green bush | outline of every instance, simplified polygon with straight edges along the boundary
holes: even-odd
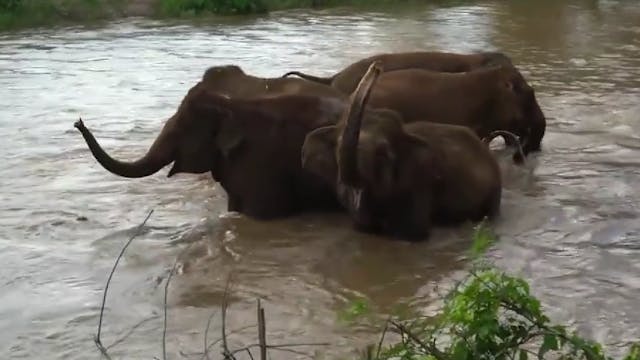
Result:
[[[169,16],[197,15],[205,13],[220,14],[239,14],[262,13],[268,10],[263,0],[159,0],[159,10],[162,15]]]
[[[0,30],[30,26],[40,26],[66,22],[75,23],[79,23],[109,18],[115,14],[115,10],[121,9],[126,0],[0,0]]]
[[[463,360],[482,359],[505,360],[514,359],[525,360],[530,357],[540,359],[564,359],[607,360],[612,358],[605,355],[602,345],[581,337],[564,326],[552,324],[543,311],[539,300],[531,295],[528,283],[523,279],[505,274],[479,258],[495,238],[486,227],[480,226],[477,230],[472,252],[477,261],[466,278],[456,286],[444,299],[444,306],[436,316],[425,318],[413,315],[409,320],[388,320],[385,329],[389,327],[401,336],[401,341],[382,348],[381,340],[376,351],[371,345],[365,355],[368,360]],[[640,360],[640,343],[631,346],[624,360]],[[365,307],[359,298],[359,308]]]

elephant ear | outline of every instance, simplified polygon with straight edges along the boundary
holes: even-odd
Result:
[[[411,177],[414,178],[421,179],[430,178],[436,180],[442,177],[443,172],[442,170],[439,151],[423,139],[414,135],[409,134],[406,145],[410,147],[410,156],[408,157],[412,163],[411,168],[413,173]]]
[[[337,165],[335,157],[336,140],[338,132],[336,126],[332,125],[318,128],[308,133],[303,144],[302,151],[302,167],[308,171],[322,178],[331,183],[335,183],[337,175]]]
[[[236,149],[241,146],[245,138],[243,126],[243,122],[238,119],[234,119],[230,114],[229,116],[221,119],[220,121],[220,125],[215,142],[225,158],[229,158],[232,152]]]
[[[241,120],[234,118],[232,110],[230,109],[232,100],[229,96],[222,94],[211,92],[204,89],[200,89],[193,96],[191,103],[191,109],[197,117],[208,121],[217,122],[218,125],[216,130],[215,143],[225,158],[228,158],[233,150],[240,146],[244,138],[243,125]]]

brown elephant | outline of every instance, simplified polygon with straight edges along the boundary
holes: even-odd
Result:
[[[524,155],[540,149],[540,144],[545,132],[546,120],[536,100],[533,88],[528,85],[521,75],[514,67],[507,65],[491,65],[462,73],[453,73],[437,72],[419,69],[406,69],[382,73],[371,91],[368,105],[374,108],[387,108],[399,112],[406,123],[424,121],[466,126],[470,128],[481,138],[485,137],[495,130],[505,130],[516,134],[520,139]],[[518,162],[522,161],[516,152],[514,159]]]
[[[105,152],[80,119],[74,125],[82,134],[96,160],[107,170],[117,175],[132,178],[138,178],[151,175],[173,162],[167,177],[180,173],[201,173],[210,172],[226,191],[228,210],[238,212],[254,218],[266,220],[293,215],[304,211],[325,210],[330,211],[339,210],[340,206],[331,187],[301,166],[301,148],[307,133],[317,127],[335,123],[344,109],[345,102],[340,99],[307,95],[288,95],[247,98],[233,98],[210,91],[207,84],[200,82],[189,90],[174,115],[169,118],[146,154],[139,159],[131,162],[115,160]]]
[[[298,78],[264,78],[246,74],[238,65],[222,65],[209,67],[202,76],[202,81],[208,90],[232,97],[275,96],[286,94],[305,94],[341,98],[346,98],[346,95],[334,88],[324,84],[313,82]]]
[[[519,135],[524,146],[523,150],[527,155],[531,152],[540,151],[546,127],[546,119],[536,99],[533,88],[529,85],[508,56],[500,52],[481,52],[466,54],[444,52],[421,51],[417,52],[386,53],[374,55],[356,62],[330,77],[324,78],[309,75],[295,71],[286,73],[283,78],[293,74],[318,83],[330,85],[346,94],[351,94],[371,63],[378,60],[386,70],[377,87],[386,82],[385,78],[394,77],[389,73],[401,70],[417,69],[445,73],[464,73],[499,65],[511,70],[514,97],[526,119],[527,125],[514,133]],[[466,89],[456,88],[462,84],[452,83],[447,94],[443,93],[436,98],[425,97],[423,92],[415,92],[417,87],[425,86],[433,92],[437,91],[436,87],[427,82],[422,82],[414,79],[411,86],[393,93],[389,91],[385,94],[393,97],[385,103],[393,103],[405,96],[407,91],[414,94],[404,100],[401,107],[390,106],[390,108],[401,112],[407,121],[432,121],[448,123],[449,119],[456,118],[448,107],[434,117],[420,117],[406,116],[409,109],[425,105],[450,104],[455,108],[460,101],[464,104],[476,100],[472,97],[483,95],[483,90],[478,90],[461,99],[458,94]],[[481,121],[467,122],[462,121],[463,117],[457,117],[462,120],[461,125],[470,126],[477,131]],[[379,92],[374,89],[374,97],[370,105],[375,106],[379,104]],[[505,143],[510,146],[517,145],[508,137],[504,137]],[[482,115],[486,109],[479,109],[478,120]],[[481,130],[487,129],[490,130],[491,126],[480,126]],[[517,152],[513,160],[521,161]],[[450,77],[444,75],[444,79],[456,79],[456,76]],[[424,81],[430,81],[434,78],[425,77]],[[486,122],[499,121],[486,118]],[[483,131],[479,131],[479,135],[484,137]],[[432,111],[430,116],[437,112]],[[437,80],[442,80],[434,75]],[[521,137],[526,135],[526,139]]]
[[[379,61],[387,72],[397,70],[414,68],[442,72],[465,72],[492,64],[505,64],[513,66],[510,58],[501,52],[482,52],[466,54],[430,51],[418,51],[416,52],[382,53],[365,58],[351,64],[331,77],[318,77],[295,71],[284,74],[283,78],[293,75],[315,82],[332,86],[345,94],[352,94],[370,65],[375,61]]]
[[[387,109],[365,107],[375,82],[382,71],[379,63],[373,62],[351,97],[351,104],[338,123],[313,130],[306,137],[302,150],[303,167],[323,178],[333,185],[339,199],[350,213],[357,228],[363,231],[388,234],[409,239],[427,238],[432,224],[453,224],[468,220],[475,221],[496,216],[499,212],[502,191],[500,169],[496,160],[487,146],[473,131],[464,126],[426,122],[405,123],[398,112]]]

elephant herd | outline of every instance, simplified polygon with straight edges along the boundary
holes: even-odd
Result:
[[[474,221],[496,216],[500,209],[502,186],[500,168],[487,143],[497,136],[503,136],[506,146],[515,146],[513,161],[520,164],[529,153],[540,151],[546,125],[545,117],[530,86],[507,55],[497,52],[459,53],[418,51],[378,54],[359,60],[330,77],[324,78],[294,71],[275,78],[263,78],[249,75],[236,65],[213,66],[207,69],[198,83],[189,90],[176,111],[168,120],[145,155],[131,162],[114,159],[103,149],[80,118],[75,124],[96,160],[107,170],[119,176],[134,178],[149,176],[173,162],[167,177],[180,173],[210,173],[227,193],[227,209],[264,221],[311,211],[342,211],[348,213],[356,230],[409,239],[427,239],[432,226]]]

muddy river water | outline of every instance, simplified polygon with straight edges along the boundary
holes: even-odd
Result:
[[[345,325],[337,316],[350,299],[363,296],[383,315],[402,305],[429,312],[440,288],[455,281],[469,264],[464,255],[472,228],[437,229],[429,242],[412,244],[357,234],[342,215],[305,216],[263,224],[225,211],[225,194],[208,176],[182,175],[167,179],[168,168],[146,179],[123,179],[108,173],[95,162],[73,123],[80,115],[108,151],[120,158],[135,158],[144,152],[164,122],[209,65],[236,63],[257,76],[276,76],[293,69],[325,75],[374,52],[424,49],[460,51],[501,50],[510,55],[536,90],[539,101],[549,120],[543,151],[522,170],[501,159],[505,182],[502,215],[494,227],[501,238],[490,254],[499,266],[527,278],[554,320],[567,322],[587,336],[605,342],[616,355],[640,334],[640,6],[635,1],[577,1],[485,2],[450,7],[428,6],[356,12],[352,10],[288,11],[257,17],[193,23],[160,22],[130,19],[95,28],[74,27],[0,34],[0,359],[83,359],[100,357],[93,343],[103,286],[118,252],[151,208],[154,212],[140,236],[131,245],[114,277],[107,303],[103,337],[108,346],[145,319],[125,341],[109,349],[113,356],[131,359],[161,357],[164,281],[177,255],[190,244],[179,273],[172,279],[168,299],[167,352],[171,358],[199,358],[208,315],[219,310],[227,276],[233,272],[233,289],[228,317],[229,330],[255,324],[255,298],[263,298],[270,342],[330,342],[329,348],[295,348],[304,352],[340,356],[377,339],[376,330]],[[230,336],[231,346],[257,342],[255,327]],[[209,339],[220,337],[220,316],[212,319]],[[294,353],[273,353],[282,358],[294,358]]]

